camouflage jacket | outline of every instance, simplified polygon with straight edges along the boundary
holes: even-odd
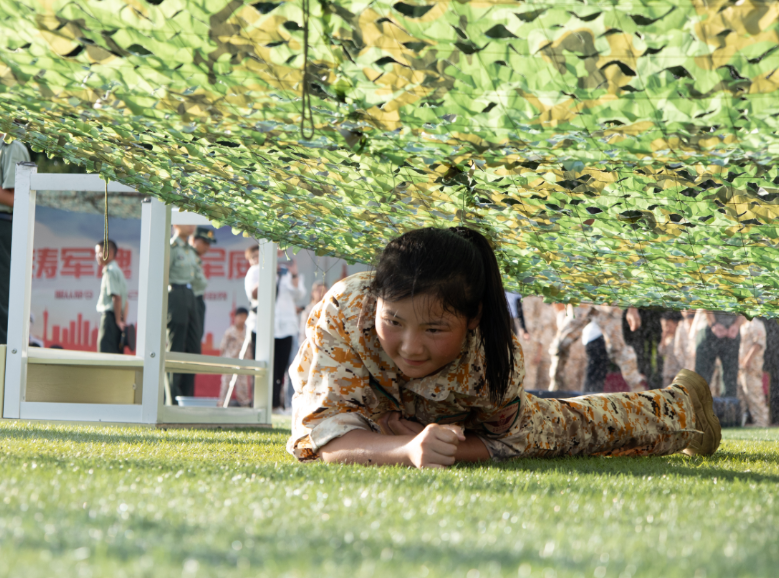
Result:
[[[514,339],[515,363],[513,377],[503,403],[495,404],[490,401],[483,372],[484,360],[478,329],[468,333],[460,357],[431,376],[418,379],[406,378],[382,349],[375,328],[376,300],[368,291],[372,273],[359,273],[337,283],[313,309],[307,321],[306,337],[288,372],[294,386],[292,432],[287,450],[302,462],[317,459],[319,448],[354,429],[381,432],[376,420],[387,411],[400,411],[405,419],[415,420],[425,425],[432,423],[458,424],[479,435],[494,458],[502,458],[511,452],[511,439],[517,429],[524,374],[524,362],[520,344]]]

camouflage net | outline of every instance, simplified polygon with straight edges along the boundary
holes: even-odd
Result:
[[[494,239],[508,284],[558,300],[741,311],[751,315],[779,312],[779,224],[779,179],[777,127],[779,123],[779,3],[772,1],[581,1],[375,2],[312,0],[246,3],[240,0],[32,0],[0,3],[0,128],[32,145],[167,201],[255,235],[360,261],[370,261],[389,239],[414,227],[468,224]],[[305,95],[313,126],[300,130]]]

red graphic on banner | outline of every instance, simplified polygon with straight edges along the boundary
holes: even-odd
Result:
[[[223,249],[210,249],[209,252],[202,256],[201,258],[203,270],[205,277],[209,279],[213,277],[226,277],[225,264],[226,251]]]
[[[92,351],[97,351],[97,343],[98,327],[90,328],[91,324],[88,320],[84,320],[82,314],[79,313],[76,320],[70,320],[68,327],[64,328],[59,325],[54,325],[49,336],[48,325],[48,310],[44,310],[43,315],[43,319],[44,333],[42,339],[46,348],[51,347],[53,345],[57,345],[69,350]]]
[[[34,265],[35,277],[40,278],[56,278],[59,263],[58,256],[58,250],[53,248],[43,248],[34,251]]]
[[[72,276],[78,279],[85,276],[95,276],[95,256],[94,249],[84,248],[62,248],[61,255],[62,265],[60,271],[60,276]]]
[[[245,251],[230,251],[229,256],[229,279],[244,279],[250,266],[245,256]]]

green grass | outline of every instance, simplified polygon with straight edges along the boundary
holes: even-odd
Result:
[[[425,471],[391,468],[336,467],[319,464],[297,465],[284,451],[288,429],[258,432],[183,430],[49,425],[0,421],[0,577],[163,577],[308,576],[318,578],[364,576],[421,577],[640,577],[779,576],[779,430],[727,430],[720,452],[713,457],[527,459],[504,464]]]

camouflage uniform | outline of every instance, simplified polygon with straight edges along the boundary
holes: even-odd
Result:
[[[369,294],[370,272],[356,274],[336,284],[312,311],[307,322],[306,339],[291,366],[290,375],[294,386],[292,430],[286,449],[300,461],[317,460],[321,447],[352,430],[359,429],[381,433],[377,421],[386,412],[399,411],[405,419],[415,420],[422,424],[439,423],[460,425],[483,441],[493,459],[500,460],[518,457],[549,457],[563,455],[663,455],[680,451],[689,445],[695,434],[695,416],[690,398],[682,385],[649,392],[586,396],[569,400],[540,399],[526,393],[523,388],[524,361],[519,341],[514,341],[515,364],[513,377],[504,400],[497,404],[490,401],[483,373],[484,355],[479,343],[478,329],[469,333],[458,358],[435,374],[419,379],[410,379],[403,375],[381,347],[375,328],[376,299]]]
[[[683,319],[679,323],[672,339],[666,342],[662,340],[658,346],[658,353],[663,357],[663,364],[662,385],[666,386],[670,384],[681,369],[685,369],[686,356],[683,355],[684,349],[680,343],[681,339],[680,337],[683,332],[679,330],[683,325]]]
[[[550,357],[549,375],[550,379],[548,389],[552,391],[582,391],[585,372],[587,362],[585,348],[581,339],[577,339],[575,335],[571,338],[565,339],[570,323],[584,311],[581,307],[574,308],[569,305],[556,313],[557,331],[550,344],[548,350]]]
[[[522,303],[527,329],[530,337],[527,341],[519,334],[519,340],[526,359],[525,369],[526,373],[523,385],[527,390],[547,390],[549,386],[549,370],[551,359],[549,353],[549,347],[555,335],[557,326],[556,317],[552,305],[544,303],[542,297],[530,296],[523,298]]]
[[[693,331],[694,317],[684,318],[678,324],[673,346],[674,354],[677,359],[681,364],[681,368],[694,371],[695,363],[695,349]]]
[[[595,319],[602,332],[605,340],[609,358],[620,367],[623,377],[632,391],[641,391],[645,389],[643,384],[644,378],[638,371],[636,354],[632,347],[625,344],[622,329],[622,311],[617,307],[585,305],[574,309],[574,316],[568,316],[562,327],[558,327],[558,332],[550,348],[552,359],[550,370],[550,390],[560,389],[558,384],[562,381],[563,362],[568,350],[575,341],[580,341],[583,328]]]
[[[238,359],[246,337],[246,328],[241,332],[232,324],[225,332],[220,345],[220,356],[229,358]],[[253,400],[253,391],[251,377],[247,375],[238,375],[236,381],[234,388],[235,396],[239,406],[244,407],[250,407]],[[229,384],[234,376],[230,374],[223,374],[221,378],[219,398],[219,407],[222,407],[229,388]],[[250,354],[245,357],[251,357]]]
[[[739,398],[746,402],[755,425],[762,427],[769,427],[769,413],[763,389],[763,369],[766,340],[766,332],[765,327],[760,319],[755,318],[740,327],[741,340],[739,354],[739,370],[738,374]],[[745,358],[755,344],[759,347],[746,367],[742,366]]]

